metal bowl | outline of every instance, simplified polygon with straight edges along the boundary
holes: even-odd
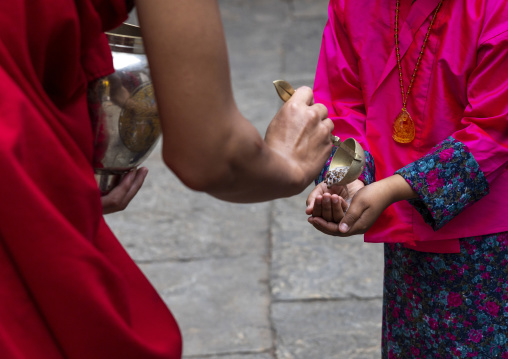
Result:
[[[365,164],[365,153],[361,145],[353,138],[348,138],[343,141],[337,149],[330,163],[329,169],[330,171],[336,168],[343,167],[348,168],[347,172],[340,182],[336,185],[345,185],[354,181],[362,174]]]
[[[124,175],[142,163],[152,151],[156,145],[161,133],[160,125],[154,93],[147,60],[144,50],[139,27],[134,25],[124,24],[110,32],[106,33],[113,57],[115,73],[100,79],[90,86],[88,94],[89,107],[94,131],[94,152],[93,165],[97,182],[102,194],[107,194],[120,182]]]

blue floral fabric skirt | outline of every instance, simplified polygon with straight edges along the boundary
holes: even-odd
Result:
[[[498,234],[461,239],[461,253],[448,254],[425,253],[404,248],[401,244],[385,244],[385,261],[382,348],[382,359],[401,358],[497,358],[508,359],[508,232]]]

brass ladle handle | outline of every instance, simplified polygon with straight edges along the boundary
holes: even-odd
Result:
[[[294,88],[285,80],[277,80],[272,82],[273,83],[280,98],[285,102],[287,102],[295,92]],[[347,146],[342,146],[342,143],[339,137],[332,134],[330,134],[330,138],[334,146],[340,147],[353,158],[356,158],[355,152]]]
[[[338,147],[330,163],[329,170],[332,171],[336,168],[347,168],[347,171],[344,177],[339,181],[332,184],[333,185],[344,185],[352,182],[360,176],[365,166],[365,154],[363,149],[359,143],[353,138],[349,138],[343,141],[338,137],[330,133],[330,138],[334,146]],[[292,87],[287,81],[281,80],[276,80],[273,83],[280,98],[286,103],[296,91]]]
[[[280,98],[285,102],[287,102],[295,92],[294,88],[286,81],[284,80],[275,80],[277,81],[273,81],[273,83]]]

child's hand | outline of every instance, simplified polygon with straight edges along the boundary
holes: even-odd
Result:
[[[390,191],[386,187],[384,181],[375,182],[365,187],[358,191],[353,199],[347,212],[343,217],[341,221],[337,226],[337,231],[334,235],[343,236],[348,236],[365,233],[374,223],[380,215],[393,201]]]
[[[307,204],[306,213],[311,216],[308,220],[315,228],[329,235],[341,235],[338,229],[338,223],[342,220],[352,198],[358,190],[364,186],[363,182],[357,180],[347,186],[334,186],[328,189],[324,182],[318,184],[308,197]]]
[[[322,232],[339,236],[348,236],[365,233],[374,223],[380,215],[388,206],[397,201],[415,198],[418,196],[404,178],[399,175],[394,175],[364,187],[357,192],[352,200],[350,205],[339,224],[322,221],[324,219],[315,218],[313,225]]]
[[[307,204],[306,213],[315,217],[321,217],[327,221],[334,221],[339,222],[342,218],[344,213],[347,209],[348,203],[344,200],[349,198],[346,186],[334,186],[329,189],[324,181],[316,186],[314,190],[310,194],[307,200]]]

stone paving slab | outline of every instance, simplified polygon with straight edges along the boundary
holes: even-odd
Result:
[[[319,54],[322,31],[326,21],[323,17],[322,19],[297,19],[291,28],[291,31],[288,31],[283,41],[285,65],[284,72],[292,81],[301,79],[310,80],[312,86]]]
[[[192,355],[192,359],[273,359],[273,356],[270,354],[251,354],[239,353],[241,354],[231,355],[209,356],[204,357],[200,356],[193,356]],[[186,357],[190,359],[191,357]]]
[[[297,20],[303,18],[327,18],[327,9],[329,0],[293,0],[289,2],[292,4],[293,10],[293,15]]]
[[[172,262],[145,264],[140,266],[172,311],[181,328],[184,339],[184,352],[185,356],[212,355],[234,353],[255,354],[267,352],[272,348],[272,336],[269,315],[269,296],[267,287],[268,275],[267,264],[264,258],[245,256],[246,257],[214,259],[185,262]]]
[[[238,256],[248,254],[262,256],[266,254],[267,248],[266,238],[270,216],[268,203],[252,204],[236,204],[219,201],[205,194],[192,191],[182,185],[178,179],[159,161],[148,161],[144,165],[149,168],[149,174],[142,189],[126,211],[106,216],[108,223],[115,228],[115,232],[133,258],[137,261],[189,260],[202,258]]]
[[[291,5],[292,1],[280,0],[217,0],[220,6],[223,23],[226,29],[230,26],[236,24],[241,24],[247,21],[251,21],[260,24],[277,24],[286,23],[291,15]],[[317,0],[321,2],[325,0]],[[226,30],[227,35],[230,34]],[[243,37],[235,34],[238,37]]]
[[[383,254],[383,246],[379,244],[363,243],[363,236],[356,236],[348,238],[333,237],[321,233],[307,222],[307,216],[304,212],[308,190],[303,194],[287,199],[275,201],[274,220],[272,231],[272,255],[271,278],[272,294],[276,300],[288,300],[318,298],[379,298],[382,291]]]
[[[277,95],[272,82],[280,78],[282,74],[283,60],[283,40],[290,24],[289,15],[290,8],[287,3],[281,1],[265,0],[247,1],[221,0],[220,4],[226,35],[233,88],[237,105],[242,113],[256,128],[263,136],[270,121],[276,113],[282,102]]]
[[[277,302],[272,305],[272,314],[276,335],[277,359],[375,359],[380,358],[381,315],[379,308],[381,302],[380,298],[373,300],[353,300],[329,302],[321,302],[323,301],[284,303]]]

